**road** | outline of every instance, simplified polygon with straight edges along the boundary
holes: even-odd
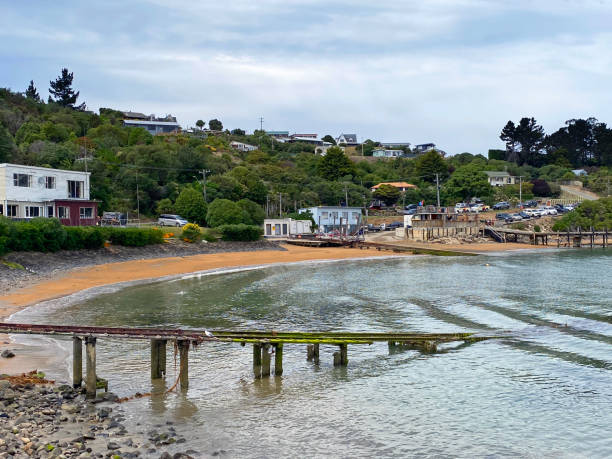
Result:
[[[574,195],[584,200],[595,200],[599,199],[599,196],[591,192],[578,187],[571,186],[565,185],[560,186],[562,192]]]

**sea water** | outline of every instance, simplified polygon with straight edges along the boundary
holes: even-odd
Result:
[[[425,354],[412,350],[390,352],[386,343],[349,346],[349,365],[345,368],[333,368],[333,346],[322,346],[319,365],[307,361],[305,345],[284,345],[284,376],[253,380],[251,348],[229,343],[202,344],[190,352],[189,391],[129,401],[127,421],[141,424],[143,430],[170,420],[189,441],[188,446],[205,454],[222,450],[227,457],[509,457],[612,457],[612,251],[599,249],[496,254],[473,257],[441,257],[419,256],[389,259],[281,266],[210,276],[187,276],[183,279],[134,286],[77,302],[61,301],[50,308],[31,308],[18,316],[20,322],[105,326],[150,326],[192,328],[321,331],[365,331],[472,332],[501,338],[467,345],[460,343],[444,345],[437,354]],[[165,382],[150,383],[148,342],[98,339],[98,375],[110,378],[110,389],[121,396],[150,391],[161,392],[173,384],[178,372],[171,345],[168,349],[168,374]]]

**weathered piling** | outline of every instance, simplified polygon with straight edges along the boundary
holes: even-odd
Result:
[[[341,352],[337,351],[333,353],[333,365],[336,366],[340,366],[341,364],[341,358],[340,353]]]
[[[278,343],[274,345],[275,349],[275,361],[274,365],[275,373],[276,376],[279,376],[283,374],[283,343]]]
[[[96,373],[96,337],[87,336],[85,341],[86,343],[86,398],[91,399],[96,397],[97,382]]]
[[[166,340],[152,339],[151,342],[151,379],[158,379],[165,375],[166,371]]]
[[[82,384],[82,339],[79,337],[73,337],[73,388],[80,388]]]
[[[270,376],[271,372],[271,363],[270,348],[270,344],[264,343],[261,347],[261,378]]]
[[[188,371],[189,367],[188,362],[188,357],[190,342],[187,340],[179,340],[178,344],[180,359],[180,386],[182,390],[187,390],[189,383]]]
[[[262,345],[259,343],[253,343],[253,371],[255,379],[261,378],[262,364]]]
[[[341,344],[340,347],[340,359],[341,357],[340,366],[344,366],[348,365],[348,345],[346,344]]]

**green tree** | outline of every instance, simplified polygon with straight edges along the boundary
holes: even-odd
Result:
[[[218,227],[223,225],[244,223],[245,214],[242,208],[236,203],[226,199],[215,199],[209,206],[206,219],[209,227]]]
[[[355,173],[355,169],[354,165],[348,157],[344,153],[341,148],[335,146],[328,149],[326,155],[321,158],[318,164],[318,172],[324,179],[335,181],[347,175],[352,175]]]
[[[162,199],[157,203],[156,210],[157,215],[166,214],[170,214],[174,212],[174,206],[172,202],[169,198],[165,198],[163,199]]]
[[[8,131],[4,126],[0,125],[0,163],[7,162],[11,160],[16,149],[15,144],[12,137]]]
[[[387,206],[394,205],[398,200],[401,194],[398,188],[388,184],[384,184],[379,187],[376,190],[373,194],[374,198],[384,201]]]
[[[244,130],[238,128],[231,130],[231,134],[237,136],[245,136],[246,134]]]
[[[222,122],[216,119],[213,119],[209,121],[209,128],[214,131],[221,131],[223,130],[223,126]]]
[[[30,99],[36,102],[40,102],[41,100],[37,90],[34,85],[34,84],[33,80],[31,80],[29,85],[25,92],[25,94],[26,98]]]
[[[415,162],[415,174],[423,180],[431,183],[435,182],[436,173],[439,174],[439,179],[442,180],[448,176],[448,167],[442,156],[436,150],[431,150],[418,157]]]
[[[477,197],[485,199],[492,195],[493,190],[488,181],[487,175],[483,172],[471,166],[463,166],[456,170],[444,185],[442,189],[445,200],[448,204],[459,201],[465,201],[472,197]]]
[[[260,205],[255,202],[248,199],[242,199],[237,203],[242,209],[245,213],[243,222],[248,225],[260,225],[264,223],[265,213],[263,209]]]
[[[201,119],[197,120],[195,124],[196,124],[197,127],[201,130],[202,130],[205,124],[206,123],[202,120]]]
[[[596,230],[604,230],[612,228],[612,197],[589,201],[584,201],[577,209],[566,214],[554,224],[553,229],[555,231],[575,230],[579,228],[585,230],[592,227]]]
[[[202,194],[193,188],[189,187],[183,189],[177,198],[173,209],[180,215],[188,220],[188,221],[197,223],[201,225],[205,225],[207,214],[207,206]]]
[[[332,145],[336,145],[336,141],[332,136],[328,134],[329,135],[325,135],[322,139],[322,141],[331,143]]]
[[[74,107],[79,96],[80,92],[72,90],[73,73],[69,72],[67,68],[63,68],[59,77],[54,81],[50,81],[50,85],[49,92],[51,95],[49,99],[50,101],[65,107],[75,108],[78,110],[85,110],[86,106],[84,102],[78,106]]]

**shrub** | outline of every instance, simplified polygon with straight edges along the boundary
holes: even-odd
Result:
[[[182,236],[185,241],[193,243],[200,241],[202,237],[201,228],[196,224],[192,223],[188,223],[183,227],[182,232]]]
[[[205,225],[207,213],[207,205],[203,197],[202,193],[190,187],[189,187],[182,190],[175,202],[174,207],[175,212],[190,221]]]
[[[202,238],[208,242],[215,242],[220,239],[221,239],[222,236],[220,232],[219,232],[217,228],[208,228],[203,230],[202,234]]]
[[[242,199],[237,203],[242,209],[245,213],[243,216],[243,223],[250,225],[259,225],[263,224],[265,216],[265,212],[261,206],[255,202],[248,199]]]
[[[524,230],[526,229],[526,225],[523,223],[516,223],[509,226],[513,229],[520,230]]]
[[[114,244],[124,246],[128,246],[137,247],[154,244],[159,244],[163,242],[163,233],[161,230],[148,228],[110,228],[109,240]]]
[[[537,233],[541,232],[541,227],[538,225],[534,225],[534,232],[538,232]]]
[[[66,239],[66,233],[65,229],[61,224],[57,218],[36,218],[31,220],[31,224],[38,233],[38,238],[37,242],[41,245],[35,250],[44,251],[55,252],[61,249]]]
[[[209,206],[206,220],[209,227],[218,227],[224,225],[235,225],[244,223],[244,213],[241,207],[236,203],[226,199],[215,199]]]
[[[230,224],[226,225],[223,225],[218,228],[221,232],[223,240],[230,241],[254,241],[260,239],[263,233],[262,228],[258,226],[241,224]]]
[[[106,228],[92,227],[65,227],[66,235],[65,241],[62,248],[66,250],[95,249],[99,249],[103,247],[105,242],[107,239],[108,232]]]

